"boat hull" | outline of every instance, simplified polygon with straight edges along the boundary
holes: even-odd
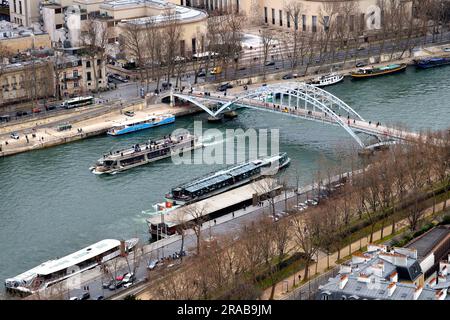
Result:
[[[428,69],[436,67],[447,66],[445,65],[450,65],[450,58],[445,58],[447,59],[443,59],[440,61],[428,61],[430,62],[424,61],[420,61],[420,60],[415,63],[415,67],[419,69]]]
[[[340,79],[329,83],[319,84],[321,83],[312,83],[313,86],[318,87],[320,88],[334,85],[339,83],[343,81],[344,79],[343,75],[342,77],[338,78]]]

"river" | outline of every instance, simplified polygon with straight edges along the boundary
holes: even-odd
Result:
[[[67,254],[105,238],[126,238],[137,236],[147,242],[148,237],[143,210],[149,209],[154,203],[163,199],[164,195],[171,187],[217,169],[224,165],[172,165],[170,159],[133,169],[127,172],[111,176],[95,176],[87,170],[103,153],[171,133],[176,128],[193,129],[193,120],[203,120],[204,128],[219,128],[222,132],[227,128],[257,129],[270,128],[280,128],[280,151],[287,151],[293,162],[286,173],[292,177],[299,171],[302,185],[310,183],[315,169],[323,162],[334,163],[345,160],[346,153],[341,151],[354,145],[351,137],[341,128],[270,113],[241,109],[237,119],[219,124],[207,124],[205,114],[179,119],[172,125],[133,134],[117,137],[102,136],[51,148],[0,159],[0,279],[14,276],[50,258]],[[410,67],[405,73],[374,79],[359,81],[346,80],[342,83],[327,89],[354,108],[364,119],[385,124],[401,123],[413,130],[428,129],[442,129],[450,126],[450,67],[444,67],[419,72]]]

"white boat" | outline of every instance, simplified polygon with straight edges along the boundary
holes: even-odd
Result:
[[[317,87],[323,87],[335,84],[341,82],[344,78],[344,76],[336,73],[330,73],[317,78],[318,79],[313,80],[310,84]]]
[[[98,242],[90,246],[63,257],[45,262],[36,267],[14,277],[5,280],[5,285],[7,292],[14,293],[30,294],[44,289],[68,278],[95,267],[112,259],[118,256],[122,253],[126,253],[133,249],[140,239],[134,238],[123,242],[113,239],[106,239]]]

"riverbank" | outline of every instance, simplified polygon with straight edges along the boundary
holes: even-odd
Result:
[[[87,116],[83,117],[83,113],[75,113],[79,117],[74,121],[69,121],[71,118],[58,118],[50,122],[47,118],[47,123],[30,127],[23,124],[19,132],[19,139],[14,139],[7,136],[0,140],[0,157],[5,157],[29,151],[47,148],[104,134],[110,128],[119,122],[130,118],[122,114],[126,111],[132,111],[136,113],[133,119],[139,120],[155,114],[171,113],[178,117],[190,115],[199,111],[188,107],[170,107],[169,105],[161,104],[146,106],[142,103],[138,103],[133,105],[111,110],[100,115]],[[70,130],[58,131],[57,128],[64,120],[72,126]],[[15,125],[10,128],[9,132],[18,131]],[[8,132],[8,128],[3,127],[3,132]]]

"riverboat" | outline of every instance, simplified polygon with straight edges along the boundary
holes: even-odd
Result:
[[[449,65],[450,63],[450,57],[433,57],[431,58],[427,58],[415,60],[414,61],[416,68],[423,69],[427,69],[440,66]]]
[[[344,77],[343,75],[340,75],[336,73],[331,73],[319,77],[315,79],[308,84],[310,84],[317,87],[324,87],[336,84],[342,81],[343,81]]]
[[[96,162],[94,166],[90,167],[91,172],[98,175],[103,174],[112,174],[153,162],[202,147],[203,145],[196,136],[186,133],[187,134],[165,136],[157,141],[150,140],[144,144],[137,144],[127,149],[119,150],[105,154]]]
[[[43,263],[36,267],[14,277],[5,280],[6,291],[10,293],[29,294],[42,290],[66,279],[72,277],[117,257],[122,254],[126,254],[135,247],[140,239],[134,238],[129,240],[123,241],[112,239],[108,239],[102,240],[90,246],[68,255],[61,258],[54,259]]]
[[[390,74],[401,72],[405,71],[407,67],[407,64],[390,64],[390,65],[379,67],[360,68],[358,71],[351,73],[352,78],[355,79],[361,79],[375,77]]]
[[[147,129],[168,124],[175,122],[175,116],[171,114],[164,114],[160,115],[152,115],[140,120],[132,119],[128,119],[114,126],[107,131],[107,135],[116,136],[138,131]]]
[[[177,205],[182,205],[195,202],[212,196],[251,182],[259,178],[269,175],[273,175],[290,164],[290,159],[285,152],[247,162],[210,174],[206,176],[173,188],[170,193],[166,194],[166,202],[170,202],[172,206]]]

